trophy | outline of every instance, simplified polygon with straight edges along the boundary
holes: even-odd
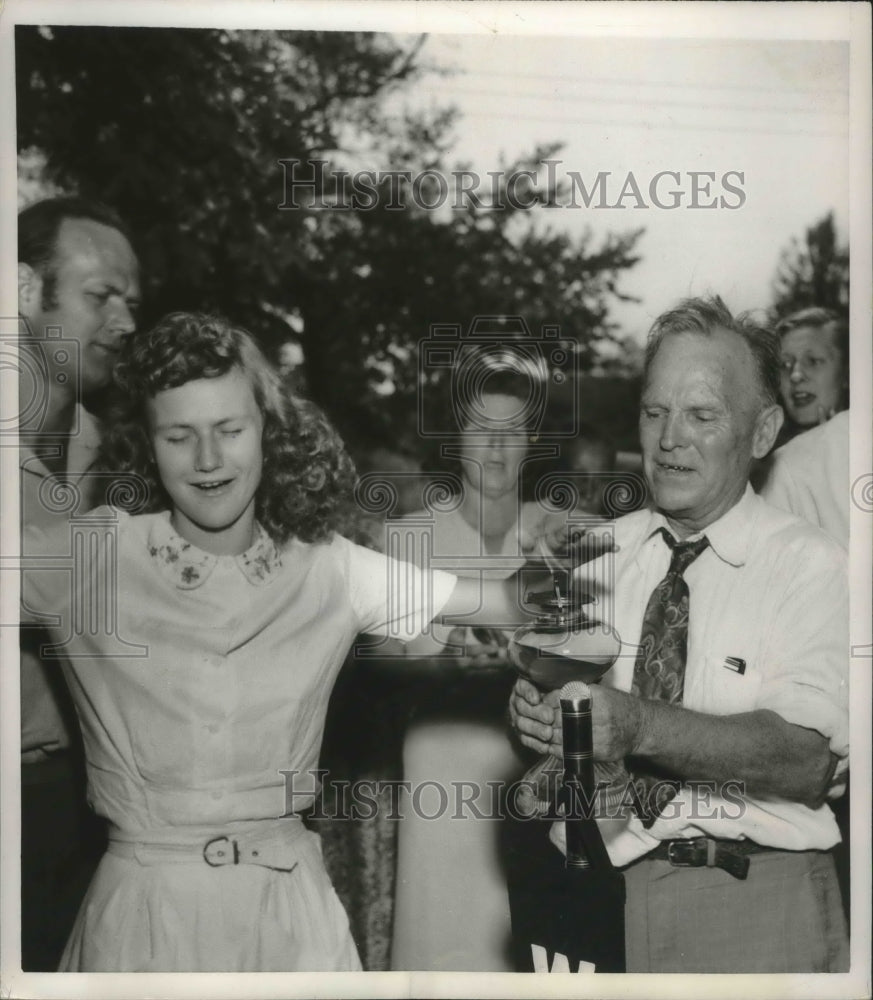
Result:
[[[563,574],[556,570],[553,574],[553,592],[527,595],[527,602],[537,610],[536,620],[515,631],[509,645],[509,658],[519,674],[543,691],[561,690],[562,729],[564,737],[563,766],[572,787],[559,795],[558,779],[563,765],[554,755],[545,755],[525,776],[523,787],[537,789],[521,806],[525,811],[542,815],[554,809],[572,791],[576,793],[570,805],[578,805],[587,799],[589,813],[596,793],[604,807],[615,804],[624,793],[627,774],[622,763],[593,765],[591,738],[590,695],[587,686],[600,680],[613,664],[620,650],[620,643],[611,627],[586,615],[584,607],[590,600],[587,594],[573,596],[570,588],[561,586]],[[585,867],[582,859],[571,860],[568,853],[568,863]]]
[[[600,807],[619,801],[626,788],[627,775],[623,763],[594,765],[589,685],[597,682],[611,668],[620,650],[620,641],[609,626],[587,616],[583,607],[591,602],[588,595],[573,594],[568,573],[553,569],[553,591],[526,596],[537,612],[535,620],[517,630],[509,642],[509,657],[519,674],[544,691],[561,690],[563,762],[547,754],[528,772],[519,787],[533,789],[526,803],[518,802],[527,819],[516,818],[509,848],[509,890],[516,963],[520,971],[541,971],[542,964],[555,971],[624,972],[624,877],[612,867],[594,815],[595,799]],[[558,809],[565,826],[566,857],[563,861],[548,839],[548,826],[537,819],[554,818]]]

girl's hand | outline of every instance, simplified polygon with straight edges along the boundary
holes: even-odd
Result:
[[[453,644],[463,647],[463,651],[457,658],[457,665],[464,667],[486,667],[491,668],[506,661],[506,643],[501,641],[502,636],[498,630],[460,626],[451,630],[448,641]]]
[[[519,527],[519,538],[522,552],[530,556],[552,555],[570,558],[577,564],[597,557],[615,548],[612,538],[612,523],[608,518],[589,516],[585,530],[580,532],[578,524],[574,526],[572,541],[570,537],[571,522],[567,511],[547,511],[530,502],[523,509]]]

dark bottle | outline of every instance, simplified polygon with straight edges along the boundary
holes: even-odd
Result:
[[[590,695],[586,685],[600,679],[613,664],[621,645],[611,628],[586,618],[582,607],[569,604],[556,589],[555,595],[540,595],[538,620],[517,630],[509,644],[509,655],[519,674],[546,691],[562,688],[563,762],[545,757],[534,770],[562,768],[564,774],[557,797],[566,831],[566,858],[549,840],[548,804],[540,802],[534,818],[510,820],[506,832],[508,880],[515,958],[518,971],[625,972],[624,919],[624,878],[611,864],[593,813],[595,794]]]

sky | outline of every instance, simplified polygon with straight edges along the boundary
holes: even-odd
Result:
[[[623,207],[534,209],[534,223],[580,234],[589,227],[595,237],[645,228],[636,248],[642,259],[620,282],[619,289],[640,302],[615,302],[611,314],[622,332],[642,342],[653,318],[684,296],[717,291],[734,311],[769,307],[772,283],[782,251],[829,211],[834,213],[840,238],[848,240],[849,160],[849,43],[844,41],[784,40],[785,20],[767,28],[757,11],[771,12],[780,5],[757,5],[739,33],[737,17],[708,31],[694,20],[695,5],[669,6],[676,25],[659,36],[627,37],[626,12],[648,11],[650,5],[573,6],[564,35],[557,32],[553,4],[546,18],[539,4],[524,5],[538,14],[522,34],[492,30],[474,15],[508,6],[413,5],[415,34],[393,31],[396,38],[412,48],[423,30],[429,33],[418,60],[433,69],[411,85],[404,85],[387,105],[389,112],[454,105],[459,113],[448,163],[469,165],[482,176],[544,144],[562,143],[554,170],[560,179],[575,171],[589,190],[600,173],[606,173],[607,204],[614,206],[630,173],[649,207],[638,208],[632,193],[621,200]],[[403,27],[402,6],[370,4],[343,7],[343,21],[330,26],[355,30],[358,11],[376,19],[375,25]],[[723,178],[743,192],[740,207],[690,208],[692,172],[713,172],[711,194],[735,206],[739,197],[725,188]],[[664,176],[657,186],[663,203],[670,204],[670,190],[682,190],[683,202],[673,210],[652,205],[648,185],[662,171],[676,171],[680,182]],[[610,34],[591,36],[597,14]],[[737,38],[760,22],[760,37]],[[225,9],[242,13],[257,8],[235,3]],[[434,20],[454,13],[460,20]],[[177,14],[186,7],[165,5]]]
[[[671,204],[670,187],[686,191],[679,209],[639,208],[633,193],[622,199],[623,208],[584,208],[536,209],[536,223],[580,233],[588,226],[596,234],[646,227],[638,247],[643,259],[621,282],[621,290],[641,298],[640,304],[617,303],[612,313],[625,332],[641,340],[654,317],[684,295],[718,292],[733,310],[767,307],[781,250],[831,210],[843,239],[848,229],[848,124],[849,46],[843,42],[752,40],[431,34],[422,53],[423,61],[454,70],[450,75],[430,73],[396,100],[399,107],[439,107],[451,102],[460,110],[450,162],[466,162],[483,175],[545,143],[560,142],[558,177],[576,170],[589,189],[600,171],[608,171],[606,204],[615,205],[630,172],[648,204],[648,184],[661,170],[680,173],[678,186],[667,176],[659,184],[661,204]],[[716,173],[707,202],[722,195],[734,208],[690,209],[692,171]],[[724,174],[743,197],[723,188]]]

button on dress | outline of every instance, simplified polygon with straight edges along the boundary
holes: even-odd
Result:
[[[349,648],[358,632],[410,637],[419,633],[452,593],[454,576],[403,568],[338,536],[325,543],[307,544],[294,539],[280,550],[262,528],[250,550],[236,557],[210,555],[178,537],[166,513],[133,516],[105,506],[69,523],[67,557],[48,559],[23,574],[23,599],[26,612],[58,615],[51,630],[68,659],[63,667],[83,730],[91,807],[110,822],[110,845],[89,888],[61,962],[60,971],[248,971],[353,970],[361,968],[345,914],[322,863],[319,837],[304,829],[298,815],[315,801],[319,755],[329,695]],[[268,857],[214,866],[203,857],[206,844],[226,835],[230,852],[262,840]],[[27,552],[64,552],[57,530],[29,535]],[[411,585],[396,592],[387,582],[404,572]]]

